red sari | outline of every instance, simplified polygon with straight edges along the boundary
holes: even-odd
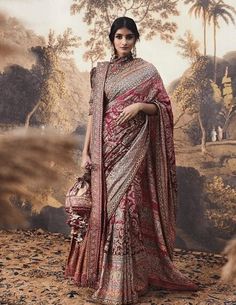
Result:
[[[122,58],[100,63],[92,70],[91,77],[92,88],[89,113],[93,115],[92,132],[90,147],[91,159],[94,166],[92,173],[92,195],[93,205],[87,233],[81,245],[72,242],[64,276],[72,277],[77,285],[96,289],[92,297],[96,302],[107,304],[131,304],[137,302],[139,296],[147,292],[149,285],[170,290],[198,290],[198,286],[176,269],[173,259],[175,232],[177,189],[174,145],[173,138],[173,115],[170,101],[159,74],[154,66],[140,58],[135,59],[130,55]],[[116,125],[116,119],[125,107],[136,102],[149,103],[155,103],[158,112],[154,115],[148,115],[141,111],[135,117],[120,125]]]

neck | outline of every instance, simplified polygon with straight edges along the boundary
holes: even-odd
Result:
[[[117,58],[122,58],[128,56],[132,55],[131,54],[131,52],[128,53],[123,55],[121,55],[117,54],[116,57]]]
[[[129,53],[125,55],[121,56],[120,57],[117,53],[114,57],[112,57],[110,61],[113,63],[122,64],[123,64],[132,60],[133,59],[132,52]]]

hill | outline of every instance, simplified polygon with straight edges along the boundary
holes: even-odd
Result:
[[[21,125],[25,123],[27,114],[31,111],[38,100],[40,96],[41,85],[40,80],[40,65],[37,60],[37,56],[32,50],[38,46],[45,47],[45,39],[37,35],[31,30],[26,29],[16,18],[9,17],[0,15],[1,25],[1,34],[2,38],[0,48],[1,55],[0,74],[0,121],[1,125]],[[88,104],[90,91],[89,72],[80,72],[73,58],[60,58],[59,63],[59,67],[65,74],[65,84],[66,96],[62,99],[58,101],[60,105],[56,105],[53,111],[57,113],[57,124],[60,130],[67,132],[73,132],[79,125],[84,126],[87,120]],[[34,126],[40,124],[40,118],[33,116],[31,122]]]

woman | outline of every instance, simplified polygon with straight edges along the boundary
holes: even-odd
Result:
[[[88,230],[84,240],[80,248],[73,247],[68,258],[65,274],[71,277],[80,286],[88,286],[96,289],[91,299],[97,302],[107,304],[131,304],[137,302],[139,296],[145,293],[150,285],[160,288],[175,290],[198,290],[197,286],[176,269],[172,261],[175,237],[176,203],[176,194],[177,190],[175,160],[173,140],[173,118],[170,100],[166,92],[159,74],[153,65],[140,58],[134,58],[132,51],[139,36],[135,22],[131,18],[121,17],[116,19],[112,25],[109,37],[114,49],[114,55],[109,62],[100,62],[91,72],[91,81],[92,89],[90,102],[89,117],[81,165],[83,169],[88,162],[94,165],[92,172],[92,193],[93,207],[91,212]]]

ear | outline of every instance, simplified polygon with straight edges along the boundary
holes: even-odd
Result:
[[[117,54],[117,51],[114,45],[114,43],[112,47],[113,47],[114,54]]]
[[[116,55],[117,52],[113,43],[111,41],[110,46],[112,54]]]

